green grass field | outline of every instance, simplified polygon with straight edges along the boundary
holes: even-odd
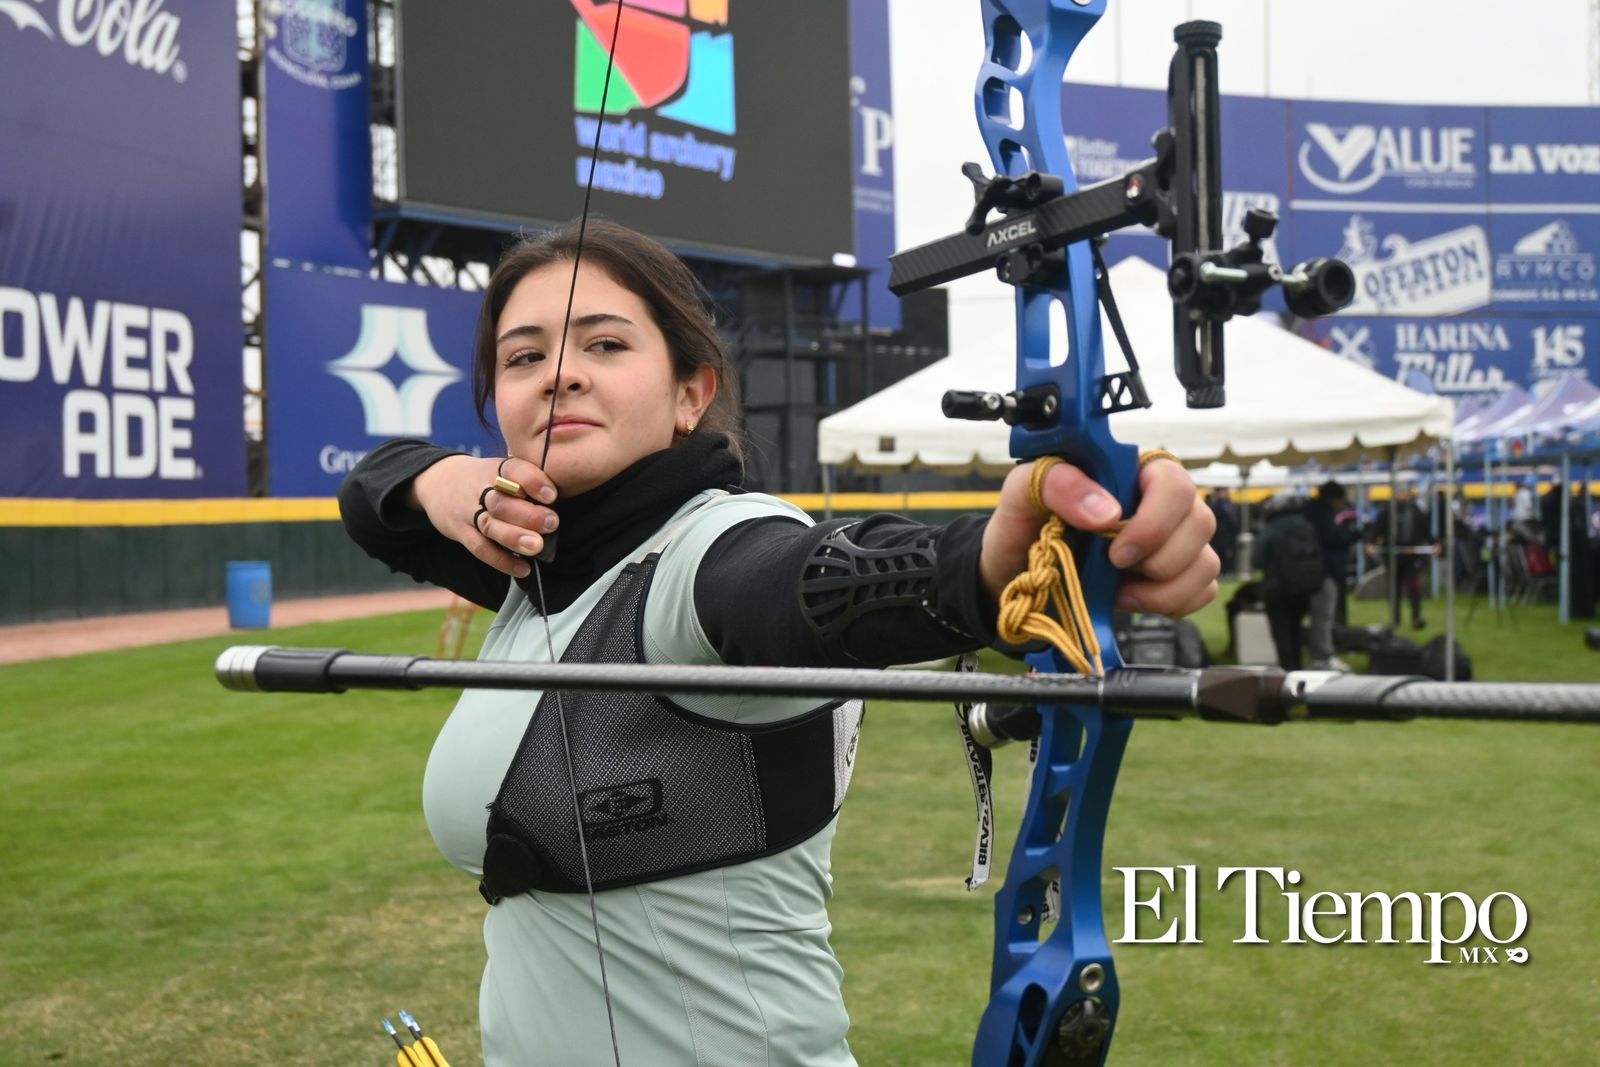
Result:
[[[474,886],[437,858],[420,815],[420,776],[432,738],[453,703],[449,694],[239,695],[216,686],[210,664],[229,638],[0,668],[0,1065],[393,1064],[378,1018],[408,1007],[438,1039],[455,1067],[479,1064],[475,1026],[482,904]],[[1106,866],[1198,866],[1201,945],[1126,944],[1116,949],[1123,1002],[1114,1064],[1578,1064],[1600,1057],[1600,730],[1560,726],[1434,723],[1256,728],[1149,722],[1135,728],[1107,835]],[[863,1065],[964,1064],[986,995],[992,923],[988,895],[962,889],[972,844],[971,793],[947,708],[884,704],[872,707],[836,851],[835,945],[845,966],[853,1045]],[[1240,886],[1215,891],[1219,866],[1287,866],[1305,873],[1301,891],[1518,893],[1530,912],[1527,964],[1426,966],[1426,945],[1235,945],[1244,917]],[[1557,626],[1548,607],[1497,618],[1481,609],[1462,637],[1481,678],[1600,681],[1600,656],[1581,647],[1581,625]],[[432,654],[440,618],[426,614],[274,631],[274,642]],[[1000,752],[999,841],[1013,833],[1024,774],[1018,751]],[[1285,907],[1274,889],[1260,908],[1263,935],[1282,938]],[[1106,879],[1108,928],[1124,934],[1121,876]],[[1223,645],[1220,603],[1199,618],[1214,648]],[[1355,621],[1377,621],[1382,605],[1358,604]]]

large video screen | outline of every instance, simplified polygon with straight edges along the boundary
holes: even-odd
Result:
[[[578,0],[507,3],[502,0],[404,0],[398,6],[398,112],[401,203],[409,210],[444,218],[519,225],[579,216],[596,136],[601,140],[591,209],[687,250],[763,259],[826,262],[853,249],[849,25],[847,0],[631,0],[626,5]],[[603,118],[600,110],[614,30],[617,48]]]

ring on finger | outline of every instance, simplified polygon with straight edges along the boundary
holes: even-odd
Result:
[[[491,487],[495,491],[519,499],[527,499],[526,493],[520,484],[510,479],[497,475]]]

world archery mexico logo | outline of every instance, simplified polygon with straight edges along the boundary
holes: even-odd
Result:
[[[580,17],[576,26],[575,107],[580,113],[599,114],[604,92],[606,115],[620,115],[651,108],[659,117],[727,135],[736,133],[733,34],[699,28],[728,25],[729,0],[631,0],[625,4],[571,0]],[[605,89],[608,65],[612,73],[609,91]],[[613,62],[610,53],[613,39],[616,43]]]

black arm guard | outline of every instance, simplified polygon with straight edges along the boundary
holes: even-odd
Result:
[[[918,608],[954,636],[979,641],[943,617],[937,609],[937,529],[926,528],[909,542],[874,548],[857,544],[850,535],[861,523],[853,521],[830,530],[813,548],[802,575],[800,591],[802,610],[809,627],[823,639],[838,640],[849,626],[869,613],[906,608]]]
[[[809,666],[885,666],[937,659],[985,646],[993,641],[993,606],[986,602],[976,574],[985,516],[964,516],[942,526],[929,526],[894,515],[876,515],[860,520],[838,520],[807,527],[787,518],[756,519],[731,528],[708,551],[695,581],[695,606],[708,638],[725,663]]]

